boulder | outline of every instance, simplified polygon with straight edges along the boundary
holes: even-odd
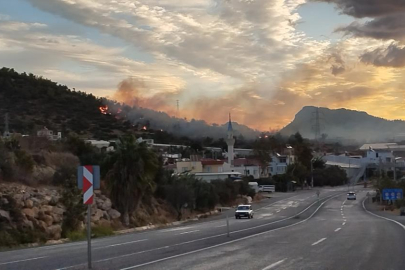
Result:
[[[6,205],[10,203],[9,202],[7,198],[2,197],[1,199],[1,203],[2,205]]]
[[[62,220],[64,218],[60,215],[52,213],[51,215],[55,223],[60,223]]]
[[[53,207],[53,213],[59,215],[64,215],[62,214],[66,211],[65,210],[59,207]]]
[[[43,200],[43,204],[49,204],[49,203],[52,199],[52,197],[48,195],[47,195],[45,196],[44,196]]]
[[[51,200],[49,201],[49,205],[54,206],[56,206],[59,200],[59,197],[55,196],[52,196]]]
[[[93,222],[96,221],[100,220],[103,216],[103,211],[99,209],[95,209],[97,210],[93,211],[92,216],[91,218]]]
[[[40,220],[41,220],[45,222],[47,226],[51,226],[52,225],[54,220],[53,220],[52,216],[44,214],[40,216]]]
[[[3,220],[3,219],[8,221],[9,223],[11,220],[10,215],[8,211],[2,210],[0,208],[0,221]]]
[[[111,200],[107,198],[106,199],[101,205],[100,208],[103,210],[107,211],[111,209],[112,205]]]
[[[61,234],[62,230],[61,225],[53,225],[46,228],[46,232],[48,236],[50,239],[54,239],[56,240],[61,238]]]
[[[118,219],[121,215],[119,211],[118,213],[118,211],[114,209],[110,209],[109,211],[108,209],[108,214],[110,217],[110,218],[114,220],[114,219]]]
[[[34,227],[34,226],[33,222],[29,220],[26,218],[25,217],[22,221],[22,225],[23,227],[33,229]]]
[[[25,201],[25,207],[28,208],[33,208],[34,204],[35,203],[31,200],[29,199]]]
[[[103,211],[103,218],[109,221],[110,220],[110,216],[108,215],[107,211]]]
[[[47,232],[48,227],[45,221],[39,220],[37,220],[36,224],[42,231]]]
[[[22,212],[27,218],[31,219],[36,218],[34,217],[38,214],[32,209],[28,208],[24,208],[23,210],[22,208]]]
[[[100,220],[96,222],[99,226],[109,227],[111,226],[111,222],[108,220],[104,219],[100,219]]]
[[[52,213],[53,213],[53,207],[49,205],[43,205],[41,208],[41,210],[45,213],[49,215]]]

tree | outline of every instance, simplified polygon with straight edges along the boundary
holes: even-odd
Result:
[[[146,191],[154,189],[154,179],[158,166],[158,160],[156,154],[148,148],[145,143],[138,144],[135,137],[131,135],[127,136],[121,137],[116,151],[108,156],[107,164],[112,164],[112,168],[108,171],[106,176],[111,199],[114,205],[123,215],[123,223],[127,226],[129,226],[129,214],[137,209]]]
[[[313,158],[312,164],[313,162],[313,169],[321,169],[325,168],[326,164],[324,160],[322,158],[318,157],[314,159]]]
[[[175,178],[173,183],[165,186],[166,200],[173,206],[177,213],[177,219],[181,221],[182,215],[182,210],[187,207],[194,208],[194,204],[195,196],[194,192],[193,183],[196,181],[193,175],[182,175]]]

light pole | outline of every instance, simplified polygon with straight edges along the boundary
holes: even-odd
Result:
[[[314,158],[312,158],[311,161],[311,186],[313,189],[314,185],[313,170],[313,164]]]

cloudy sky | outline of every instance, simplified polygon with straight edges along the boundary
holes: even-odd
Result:
[[[362,110],[374,115],[390,119],[405,119],[405,5],[403,0],[1,0],[0,5],[0,65],[40,75],[79,90],[176,115],[176,100],[180,100],[180,117],[203,119],[210,123],[225,122],[230,111],[235,121],[263,130],[278,129],[286,125],[303,106],[309,105]]]

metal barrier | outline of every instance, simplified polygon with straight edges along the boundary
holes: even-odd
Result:
[[[275,185],[261,185],[263,186],[259,186],[259,191],[262,192],[275,192]]]

